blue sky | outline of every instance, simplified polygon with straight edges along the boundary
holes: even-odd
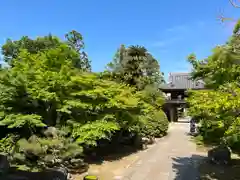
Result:
[[[120,44],[133,45],[143,45],[160,61],[161,69],[166,75],[170,72],[182,72],[190,70],[190,66],[186,61],[186,57],[193,52],[201,59],[211,54],[211,49],[218,44],[224,43],[230,35],[233,24],[232,22],[223,24],[216,20],[222,11],[225,16],[237,18],[240,14],[240,9],[235,9],[229,5],[228,0],[200,0],[198,1],[188,0],[120,0],[122,1],[112,0],[48,0],[35,1],[31,0],[9,0],[0,2],[2,25],[0,29],[0,44],[2,45],[7,38],[18,39],[23,35],[27,35],[33,37],[45,35],[51,33],[63,38],[65,33],[73,29],[82,33],[86,44],[86,50],[92,62],[93,71],[102,71],[107,63],[112,60],[113,55]]]

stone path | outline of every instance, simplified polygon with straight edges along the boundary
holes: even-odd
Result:
[[[115,179],[128,180],[197,180],[199,175],[198,176],[197,165],[203,157],[199,152],[197,152],[195,143],[192,142],[187,134],[189,131],[189,123],[183,122],[177,123],[171,123],[169,130],[169,135],[162,139],[151,148],[142,154],[140,158],[127,169],[126,170],[123,176],[116,177]]]

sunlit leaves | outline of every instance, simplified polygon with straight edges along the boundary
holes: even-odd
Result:
[[[240,109],[240,88],[239,84],[240,70],[240,49],[239,47],[240,39],[237,33],[239,24],[237,24],[233,34],[229,41],[225,44],[217,47],[213,50],[213,54],[206,59],[198,62],[193,54],[189,57],[189,61],[193,66],[193,78],[203,79],[208,87],[212,90],[207,90],[195,92],[191,92],[188,101],[190,106],[189,111],[189,115],[200,118],[201,130],[201,135],[203,136],[203,140],[213,140],[219,143],[223,139],[227,140],[226,142],[235,150],[240,151],[239,125]]]
[[[126,81],[114,81],[113,78],[117,76],[124,79],[121,73],[114,74],[114,77],[110,78],[104,78],[104,74],[96,73],[90,73],[89,60],[83,58],[82,50],[83,46],[82,37],[79,33],[73,31],[67,36],[69,43],[62,42],[57,38],[50,36],[33,40],[27,37],[25,37],[18,41],[8,41],[3,48],[4,52],[4,56],[11,66],[9,69],[2,70],[0,74],[0,126],[4,131],[0,138],[4,138],[10,132],[14,132],[18,138],[12,142],[8,143],[0,149],[8,149],[10,144],[14,147],[15,151],[12,157],[13,162],[19,167],[29,168],[33,166],[36,167],[47,167],[59,164],[64,165],[82,155],[82,147],[87,147],[96,146],[100,140],[104,139],[110,141],[112,136],[120,131],[124,131],[146,136],[160,136],[166,133],[168,126],[168,121],[161,109],[163,102],[162,94],[158,91],[156,86],[146,86],[146,84],[153,85],[158,75],[159,69],[157,61],[147,54],[145,49],[140,47],[132,47],[131,56],[138,60],[146,60],[139,57],[146,56],[149,60],[145,68],[147,71],[144,76],[134,80],[139,85],[143,84],[141,93],[137,87],[126,84]],[[48,137],[44,132],[46,128],[51,129],[61,133]],[[144,70],[142,65],[134,64]],[[130,81],[133,74],[128,73]],[[134,71],[134,67],[127,67]],[[154,78],[148,78],[149,75]]]
[[[5,116],[5,118],[0,121],[0,125],[3,126],[7,126],[9,128],[21,128],[26,125],[31,128],[38,127],[42,127],[46,126],[42,121],[42,120],[41,116],[37,115],[30,115],[16,114],[12,114]]]

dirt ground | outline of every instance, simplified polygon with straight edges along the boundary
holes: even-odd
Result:
[[[189,124],[185,122],[171,123],[169,129],[169,135],[158,140],[154,145],[150,146],[147,150],[143,151],[136,152],[113,161],[104,161],[98,164],[94,164],[90,165],[90,169],[88,170],[88,174],[95,175],[100,179],[109,180],[119,179],[124,180],[124,179],[133,180],[144,180],[148,179],[157,180],[161,179],[162,180],[192,180],[198,177],[197,164],[201,158],[203,157],[196,152],[196,147],[195,143],[191,142],[187,133],[189,129]],[[87,173],[75,176],[75,180],[81,180]]]
[[[127,166],[133,162],[138,159],[138,153],[134,154],[132,154],[128,156],[118,160],[114,161],[105,161],[101,164],[91,164],[87,173],[84,173],[80,175],[76,175],[74,176],[74,180],[82,180],[85,175],[87,174],[94,175],[98,175],[96,176],[100,178],[98,179],[111,180],[115,178],[113,177],[120,175]]]
[[[139,159],[139,156],[141,156],[141,154],[145,152],[153,146],[156,144],[152,144],[154,145],[148,145],[148,149],[140,151],[135,152],[121,158],[117,158],[116,160],[106,160],[101,163],[91,164],[90,165],[88,170],[86,173],[80,174],[72,175],[74,180],[82,180],[84,176],[88,174],[91,175],[95,175],[101,180],[101,179],[106,180],[112,180],[120,178],[124,171],[131,165]],[[159,139],[155,140],[158,141]]]
[[[140,180],[144,179],[161,180],[200,180],[240,180],[240,159],[235,155],[232,156],[233,162],[231,166],[222,166],[209,164],[206,160],[208,147],[196,146],[196,142],[192,142],[186,134],[188,130],[188,125],[179,123],[177,124],[172,124],[170,128],[171,132],[169,136],[158,140],[155,144],[149,146],[149,148],[145,150],[132,153],[125,156],[122,156],[113,160],[106,160],[97,164],[91,164],[87,173],[74,175],[74,180],[82,180],[86,174],[95,175],[101,180],[123,180],[126,176],[128,180]]]

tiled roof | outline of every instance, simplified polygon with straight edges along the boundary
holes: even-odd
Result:
[[[191,79],[191,77],[190,73],[170,73],[169,76],[169,82],[161,87],[163,89],[203,89],[204,87],[204,82],[200,80],[196,81]]]

